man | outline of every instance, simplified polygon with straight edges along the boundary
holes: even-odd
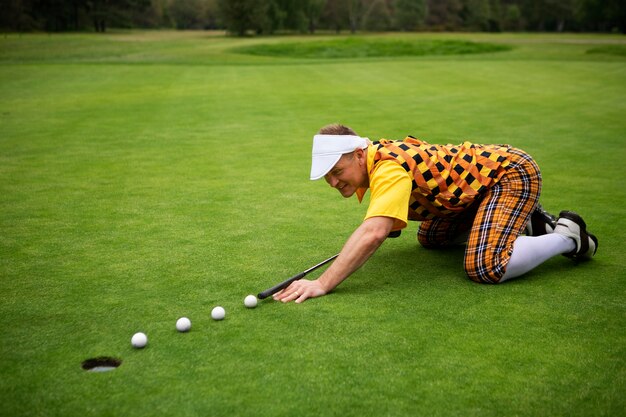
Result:
[[[311,174],[311,180],[323,178],[345,198],[356,195],[361,202],[366,190],[370,189],[370,202],[364,221],[352,234],[331,266],[317,280],[298,280],[273,297],[280,301],[301,303],[307,299],[327,294],[365,263],[387,237],[396,237],[410,220],[421,221],[417,240],[426,248],[436,248],[461,243],[466,243],[464,266],[469,278],[476,282],[496,284],[520,276],[552,257],[561,254],[577,260],[591,259],[595,254],[598,244],[597,238],[586,231],[586,224],[577,213],[562,210],[557,221],[537,204],[542,185],[539,168],[527,153],[507,145],[479,145],[466,142],[459,145],[432,145],[409,136],[402,141],[381,140],[373,143],[345,126],[336,124],[324,127],[314,138]]]

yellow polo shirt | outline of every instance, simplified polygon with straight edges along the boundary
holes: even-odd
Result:
[[[401,230],[407,226],[408,216],[408,210],[412,187],[412,180],[410,174],[401,166],[397,163],[389,160],[379,162],[372,170],[377,149],[373,146],[368,147],[367,162],[367,168],[370,173],[370,202],[365,218],[366,219],[373,217],[389,217],[395,220],[391,231]],[[356,195],[361,202],[367,189],[358,189]]]

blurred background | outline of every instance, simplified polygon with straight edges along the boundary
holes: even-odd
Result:
[[[239,36],[258,34],[334,32],[381,31],[484,31],[599,32],[626,33],[626,1],[622,0],[0,0],[0,31],[7,32],[47,31],[52,32],[81,31],[105,32],[112,28],[161,28],[187,30],[224,30]]]

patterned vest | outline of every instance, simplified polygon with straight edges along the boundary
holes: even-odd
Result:
[[[370,179],[374,173],[378,163],[387,160],[394,160],[408,172],[412,179],[412,191],[409,203],[408,219],[413,220],[425,220],[437,217],[449,217],[461,212],[478,199],[503,176],[509,163],[508,145],[479,145],[466,142],[460,145],[432,145],[410,136],[402,141],[382,140],[373,143],[376,152],[370,172]]]

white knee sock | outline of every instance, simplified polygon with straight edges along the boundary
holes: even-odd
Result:
[[[519,276],[533,269],[542,263],[554,256],[572,251],[576,248],[576,244],[572,238],[556,233],[533,237],[529,236],[520,236],[515,240],[512,254],[505,273],[500,282]]]

